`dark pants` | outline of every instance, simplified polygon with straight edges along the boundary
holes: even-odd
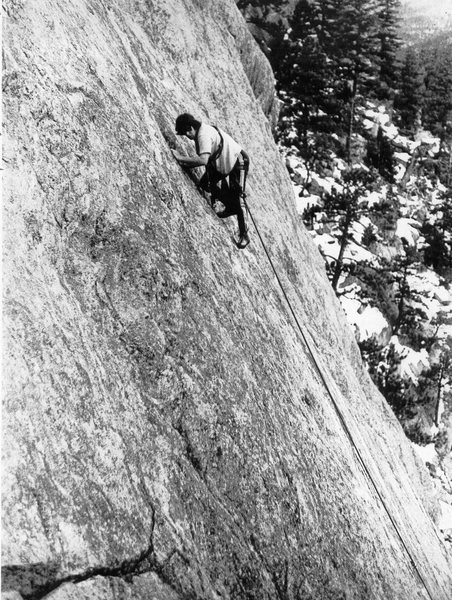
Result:
[[[246,153],[242,150],[240,159],[237,160],[232,170],[229,174],[228,178],[217,172],[212,166],[208,165],[206,172],[209,190],[212,196],[212,203],[216,200],[222,202],[227,210],[238,215],[237,216],[240,236],[247,232],[247,228],[245,219],[244,206],[241,202],[242,195],[244,192],[247,174],[249,169],[249,159]]]

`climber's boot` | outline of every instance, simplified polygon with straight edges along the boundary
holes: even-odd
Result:
[[[239,234],[239,238],[236,244],[238,248],[243,249],[250,243],[250,239],[247,231],[244,232]]]
[[[219,212],[217,212],[217,216],[220,218],[227,218],[231,216],[237,215],[237,210],[235,210],[231,208],[225,208],[225,209]]]

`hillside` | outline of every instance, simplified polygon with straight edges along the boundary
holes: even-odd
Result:
[[[372,191],[362,192],[359,201],[360,211],[353,223],[343,258],[344,268],[338,283],[337,293],[373,378],[386,395],[409,437],[416,442],[415,448],[429,465],[442,503],[443,516],[441,526],[447,539],[452,541],[452,495],[450,461],[452,425],[451,367],[444,359],[450,356],[452,344],[452,290],[450,282],[450,268],[444,268],[444,278],[433,267],[440,258],[437,248],[431,253],[429,234],[432,228],[439,227],[447,200],[447,188],[434,177],[434,171],[425,173],[422,165],[438,155],[440,140],[427,131],[421,131],[413,138],[402,136],[384,107],[369,101],[359,117],[360,129],[370,145],[379,134],[393,150],[395,180],[391,183],[382,178],[374,184]],[[327,203],[333,189],[341,194],[345,186],[344,175],[347,166],[339,157],[331,158],[331,169],[308,171],[298,149],[296,131],[292,130],[282,148],[293,180],[297,210],[306,223],[325,260],[327,270],[331,270],[332,258],[338,256],[343,231],[342,212],[331,219]],[[406,312],[410,317],[406,328],[396,329],[402,288],[405,296]],[[368,169],[364,154],[355,165],[354,169]],[[406,280],[402,281],[401,272],[404,264],[408,267]],[[433,264],[422,261],[431,254],[435,256]],[[445,233],[450,245],[450,231]]]
[[[5,2],[4,81],[5,128],[4,241],[4,284],[3,537],[2,600],[120,600],[216,600],[285,599],[448,600],[452,588],[451,561],[432,521],[438,512],[428,474],[364,368],[356,341],[325,273],[323,259],[296,212],[292,184],[270,130],[275,118],[273,73],[232,0],[138,0],[131,2],[91,0],[25,3]],[[174,136],[174,118],[185,110],[226,129],[252,156],[247,199],[286,295],[282,292],[253,228],[251,246],[240,252],[233,243],[234,224],[217,218],[193,181],[175,161],[170,148],[194,149]]]
[[[424,40],[440,31],[450,31],[452,27],[452,0],[437,0],[433,2],[429,0],[402,0],[401,4],[402,26],[401,35],[403,40],[410,43],[416,42]]]

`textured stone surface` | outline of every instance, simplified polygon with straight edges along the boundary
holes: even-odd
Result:
[[[356,345],[324,274],[322,260],[295,213],[291,185],[270,133],[271,75],[232,0],[5,1],[4,77],[6,174],[4,196],[5,392],[4,413],[3,589],[29,598],[80,599],[328,599],[414,600],[428,597],[360,464],[296,327],[254,231],[250,248],[240,252],[232,243],[235,223],[219,221],[171,155],[174,117],[185,109],[224,128],[241,142],[252,158],[248,201],[301,324],[306,328],[351,431],[389,509],[435,600],[448,600],[451,589],[450,563],[432,525],[427,473],[419,466],[395,419],[362,368]]]

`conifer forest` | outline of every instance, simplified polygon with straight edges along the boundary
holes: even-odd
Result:
[[[325,261],[326,272],[354,331],[365,363],[372,378],[398,418],[404,430],[428,466],[439,495],[451,499],[452,400],[452,48],[452,12],[435,25],[411,12],[408,4],[397,0],[339,0],[259,1],[238,3],[252,32],[273,65],[280,102],[280,119],[275,132],[295,189],[298,212],[311,233]],[[445,539],[452,542],[450,523],[443,524]]]

